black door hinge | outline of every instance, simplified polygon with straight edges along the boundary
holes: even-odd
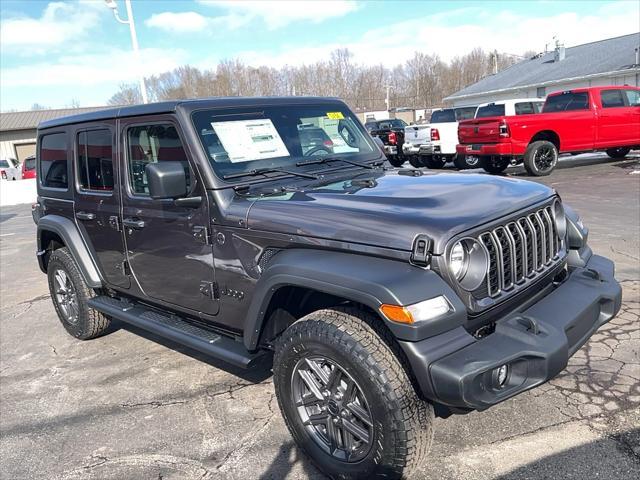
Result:
[[[204,226],[193,226],[192,233],[195,238],[200,241],[206,245],[212,245],[211,238],[211,234],[208,228]]]
[[[411,263],[415,265],[422,266],[428,266],[430,262],[431,258],[431,251],[433,246],[433,242],[431,238],[426,235],[421,234],[416,237],[414,241],[411,257]]]

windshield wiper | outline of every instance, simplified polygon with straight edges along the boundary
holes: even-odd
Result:
[[[322,164],[337,161],[341,161],[348,164],[365,168],[369,169],[373,169],[383,164],[383,162],[379,161],[374,162],[370,163],[363,163],[341,158],[337,157],[319,157],[319,158],[311,160],[299,162],[296,163],[296,166],[301,166],[318,164]]]
[[[293,175],[305,178],[314,179],[318,179],[317,175],[312,174],[308,173],[300,172],[284,169],[274,168],[262,168],[260,169],[255,169],[244,172],[233,173],[233,174],[224,175],[223,178],[225,180],[247,176],[251,176],[262,175],[268,173],[279,173]]]

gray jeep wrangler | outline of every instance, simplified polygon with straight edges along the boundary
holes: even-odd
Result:
[[[396,478],[410,475],[429,455],[434,417],[485,409],[554,378],[595,331],[619,311],[622,296],[612,262],[590,252],[586,228],[553,190],[536,183],[492,176],[386,169],[382,152],[347,106],[337,99],[302,97],[298,98],[236,98],[181,101],[118,108],[47,121],[39,125],[37,153],[39,199],[34,209],[40,269],[47,274],[53,304],[64,328],[78,339],[91,339],[109,331],[110,321],[126,322],[240,367],[272,366],[278,402],[292,436],[322,471],[335,478]]]

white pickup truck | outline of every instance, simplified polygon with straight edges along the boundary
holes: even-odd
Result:
[[[16,160],[12,158],[6,159],[0,159],[0,178],[3,180],[17,180],[22,178],[22,174],[20,168],[20,164]]]
[[[405,141],[403,145],[403,152],[413,167],[441,168],[448,162],[452,162],[457,169],[477,168],[477,160],[472,157],[459,157],[456,153],[456,146],[458,142],[458,122],[462,120],[495,116],[509,116],[538,113],[541,111],[544,100],[539,98],[527,98],[523,99],[504,100],[482,104],[477,107],[462,107],[434,110],[429,124],[419,125],[411,125],[405,128]]]
[[[477,107],[464,107],[440,109],[432,111],[431,121],[427,124],[405,126],[405,138],[403,146],[403,152],[413,167],[441,168],[449,161],[456,163],[456,146],[458,142],[458,121],[473,118]]]

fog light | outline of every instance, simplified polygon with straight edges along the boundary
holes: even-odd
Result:
[[[507,364],[501,366],[494,370],[493,374],[494,380],[494,385],[498,388],[502,388],[506,385],[508,377],[509,368]]]

